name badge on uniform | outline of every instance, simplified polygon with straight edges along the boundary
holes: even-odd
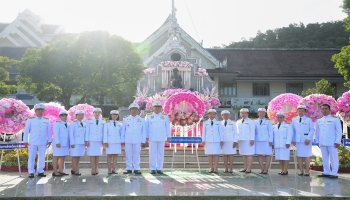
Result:
[[[263,125],[267,125],[264,123],[260,124]]]
[[[160,119],[165,119],[164,116],[161,116]]]
[[[141,122],[140,118],[139,120],[138,118],[137,122]]]
[[[155,117],[152,115],[151,118],[152,119]]]
[[[93,122],[90,122],[90,124],[93,124]]]
[[[285,126],[283,126],[283,128],[288,128]]]

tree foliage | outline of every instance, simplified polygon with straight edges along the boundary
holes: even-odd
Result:
[[[7,57],[0,56],[0,97],[3,97],[9,94],[11,90],[16,88],[16,86],[7,84],[10,80],[9,77],[9,72],[6,70],[9,68],[13,65],[18,63],[18,61]]]
[[[294,23],[289,25],[288,27],[278,28],[274,30],[268,30],[264,33],[258,30],[256,37],[248,40],[244,39],[239,42],[233,42],[225,47],[228,48],[340,48],[343,46],[348,44],[348,40],[350,33],[346,32],[344,26],[345,23],[342,21],[334,21],[336,22],[331,22],[311,24],[304,25],[303,23],[297,24]]]
[[[107,32],[103,31],[93,31],[91,32],[84,32],[76,36],[71,36],[51,43],[39,49],[28,49],[22,58],[18,66],[20,74],[17,78],[20,85],[27,91],[29,91],[36,95],[39,100],[48,101],[61,101],[67,109],[69,107],[73,93],[81,96],[74,103],[96,103],[102,106],[108,98],[114,104],[120,106],[129,104],[136,89],[136,82],[141,77],[142,71],[142,59],[132,49],[131,43],[118,36],[111,35]],[[128,93],[123,91],[128,89]]]
[[[323,79],[319,80],[321,81],[316,82],[316,86],[314,88],[310,88],[306,91],[302,91],[301,96],[304,97],[305,97],[312,94],[324,94],[332,96],[335,98],[337,98],[337,95],[336,90],[327,80]]]

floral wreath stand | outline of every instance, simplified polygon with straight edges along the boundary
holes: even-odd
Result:
[[[5,150],[17,150],[17,155],[18,167],[20,175],[22,175],[21,171],[20,160],[19,149],[25,148],[23,144],[18,142],[18,137],[24,128],[25,124],[25,121],[29,118],[30,114],[29,108],[21,101],[19,100],[4,98],[0,100],[0,130],[3,134],[3,141],[0,145],[1,154],[0,163],[0,172],[2,166],[3,154]],[[16,143],[5,143],[6,138],[8,134],[13,135],[16,139]]]
[[[192,154],[194,153],[194,145],[195,147],[196,156],[199,170],[200,173],[200,167],[198,155],[198,146],[202,141],[200,133],[200,123],[204,115],[205,106],[202,100],[192,93],[188,92],[179,92],[172,95],[164,104],[164,112],[171,117],[169,117],[170,122],[171,130],[174,130],[172,137],[169,142],[170,149],[174,145],[173,149],[172,168],[173,170],[174,157],[178,155],[174,154],[177,152],[177,146],[179,145],[183,147],[183,156],[184,170],[186,167],[186,149],[189,143],[191,144]],[[191,133],[191,136],[188,134]]]

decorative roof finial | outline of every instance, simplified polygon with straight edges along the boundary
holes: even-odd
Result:
[[[177,8],[176,10],[174,0],[172,0],[172,19],[174,20],[175,19],[176,21],[176,14]]]

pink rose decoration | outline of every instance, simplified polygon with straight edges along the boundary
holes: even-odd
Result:
[[[299,96],[294,94],[288,93],[285,94],[282,94],[276,97],[270,101],[268,105],[267,114],[272,123],[276,123],[278,122],[276,116],[277,112],[281,112],[281,111],[285,113],[285,122],[287,123],[291,123],[293,118],[297,116],[298,115],[297,108],[298,104],[299,106],[299,101],[303,98]]]
[[[17,133],[23,130],[24,129],[26,120],[31,116],[28,106],[21,101],[10,98],[9,99],[5,98],[4,98],[0,100],[0,132],[3,133]]]
[[[337,103],[338,101],[338,115],[343,122],[346,123],[349,127],[350,123],[350,91],[343,93],[343,95],[342,96],[338,98]]]
[[[83,122],[85,122],[89,119],[93,118],[94,117],[93,112],[94,107],[90,105],[86,104],[79,104],[70,108],[68,112],[68,121],[71,122],[75,120],[75,111],[78,110],[83,110],[84,112],[84,117]]]
[[[329,104],[331,108],[331,115],[335,117],[338,110],[338,104],[335,99],[331,96],[330,96],[323,94],[312,94],[308,96],[303,98],[299,103],[299,104],[304,105],[306,105],[306,111],[305,115],[308,117],[310,117],[313,121],[314,122],[318,119],[322,117],[323,117],[323,115],[321,111],[321,105],[324,104]]]

